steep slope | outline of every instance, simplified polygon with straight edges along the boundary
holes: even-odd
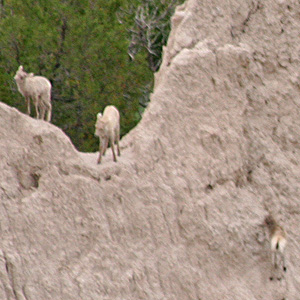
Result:
[[[172,19],[172,29],[160,71],[156,75],[155,88],[151,102],[139,125],[122,140],[122,156],[117,163],[112,163],[109,152],[102,166],[96,166],[96,154],[78,153],[64,134],[53,125],[32,119],[0,103],[0,153],[1,159],[0,186],[1,206],[0,299],[206,299],[297,299],[299,292],[299,247],[297,242],[300,209],[298,204],[300,171],[299,166],[300,150],[299,85],[300,9],[297,1],[226,1],[190,0],[178,8]],[[262,222],[268,212],[272,212],[288,232],[287,260],[288,270],[283,280],[270,281],[271,268],[267,237]]]

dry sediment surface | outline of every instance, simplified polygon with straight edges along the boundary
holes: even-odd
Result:
[[[121,141],[122,155],[117,164],[112,161],[109,148],[101,166],[96,165],[97,153],[79,153],[60,129],[48,123],[33,119],[4,104],[0,104],[0,227],[1,231],[0,254],[0,299],[30,300],[35,299],[62,299],[66,300],[113,299],[192,299],[212,300],[221,299],[299,299],[299,226],[300,130],[299,103],[300,7],[298,1],[233,1],[190,0],[178,8],[172,19],[172,29],[161,67],[155,78],[155,89],[148,107],[140,124]],[[288,233],[287,258],[287,271],[285,279],[269,281],[271,266],[268,240],[262,223],[267,212],[272,212]]]

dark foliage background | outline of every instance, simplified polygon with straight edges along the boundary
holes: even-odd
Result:
[[[94,136],[94,126],[96,119],[96,114],[109,104],[113,104],[119,109],[121,116],[121,136],[126,133],[137,124],[148,102],[153,82],[153,71],[158,70],[161,60],[161,48],[166,43],[170,28],[170,17],[179,1],[171,0],[164,1],[94,0],[52,0],[21,0],[1,0],[0,8],[0,100],[25,112],[25,101],[19,92],[13,78],[18,66],[23,64],[25,71],[48,77],[52,84],[53,123],[63,129],[80,151],[97,151],[99,142]]]

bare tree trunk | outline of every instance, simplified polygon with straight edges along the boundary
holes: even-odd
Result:
[[[54,71],[58,69],[60,67],[61,63],[61,57],[63,56],[64,52],[64,44],[66,36],[66,33],[68,28],[67,21],[66,17],[63,16],[62,21],[62,23],[60,35],[59,47],[58,51],[56,55],[56,62],[54,66]]]

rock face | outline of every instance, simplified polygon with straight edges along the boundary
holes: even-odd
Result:
[[[300,219],[299,197],[300,183],[300,120],[299,116],[300,66],[300,11],[298,1],[267,0],[263,1],[237,0],[224,1],[190,0],[177,9],[172,19],[172,29],[160,71],[156,75],[152,100],[139,125],[121,141],[122,155],[117,163],[112,163],[109,149],[102,165],[96,165],[97,153],[78,153],[63,132],[51,124],[32,119],[5,105],[0,103],[0,197],[1,231],[0,254],[0,299],[30,300],[35,299],[83,299],[132,299],[192,299],[297,299],[300,291],[298,230]],[[289,234],[286,254],[288,271],[283,279],[270,281],[271,265],[268,238],[262,225],[264,218],[270,211]]]

